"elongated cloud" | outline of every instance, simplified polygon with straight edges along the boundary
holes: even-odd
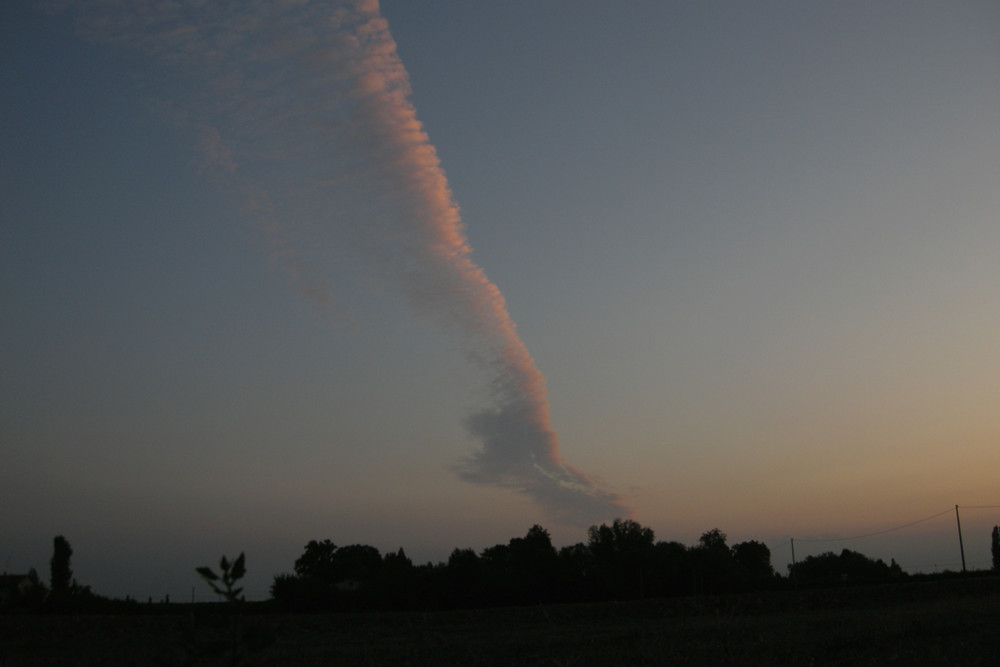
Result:
[[[628,514],[620,499],[562,460],[550,419],[544,379],[517,333],[501,292],[473,261],[461,218],[437,155],[411,104],[409,81],[386,22],[374,0],[336,3],[290,0],[270,2],[152,2],[79,4],[83,30],[96,39],[133,46],[199,83],[194,92],[179,93],[168,105],[184,123],[197,129],[202,156],[248,202],[273,251],[272,259],[285,267],[300,290],[325,295],[312,267],[322,260],[313,249],[348,244],[384,284],[403,293],[415,313],[438,322],[459,335],[469,355],[487,374],[490,404],[468,419],[467,427],[480,443],[477,451],[454,468],[466,481],[510,487],[538,502],[558,521],[584,524]]]

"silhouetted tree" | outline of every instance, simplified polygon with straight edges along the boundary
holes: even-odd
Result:
[[[1000,526],[994,526],[992,531],[991,542],[992,566],[993,570],[1000,573]]]
[[[893,561],[893,566],[886,565],[881,559],[873,560],[857,552],[845,549],[839,555],[829,552],[807,558],[789,567],[791,573],[799,583],[818,585],[826,585],[842,583],[871,583],[905,576],[901,568]]]
[[[484,606],[482,565],[474,550],[469,548],[463,549],[455,548],[452,552],[445,568],[446,582],[446,605],[454,607]]]
[[[329,540],[309,542],[295,564],[295,574],[275,575],[271,590],[273,599],[290,610],[319,610],[373,608],[398,609],[432,609],[595,600],[758,590],[777,583],[767,545],[751,540],[728,547],[726,535],[717,528],[703,533],[695,546],[688,547],[677,542],[656,542],[653,530],[628,519],[617,519],[609,525],[590,526],[587,544],[579,543],[556,551],[547,530],[534,524],[524,536],[487,548],[479,555],[472,549],[454,549],[446,562],[415,567],[403,550],[381,556],[376,548],[361,544],[339,548]],[[806,584],[877,581],[904,575],[898,565],[874,561],[847,549],[840,554],[826,553],[795,564],[793,574]],[[1000,527],[994,530],[994,544],[999,539]]]
[[[412,570],[413,566],[411,559],[406,555],[404,550],[401,547],[396,553],[391,552],[386,554],[383,559],[384,567],[385,571],[407,571]]]
[[[717,528],[715,528],[702,534],[699,539],[699,547],[706,550],[713,551],[718,551],[727,550],[727,536]]]
[[[690,550],[690,555],[695,576],[696,592],[705,592],[718,593],[733,590],[736,586],[736,575],[733,555],[726,542],[727,535],[716,528],[702,534],[699,540],[699,544]]]
[[[508,544],[498,544],[484,549],[478,559],[477,568],[477,583],[482,598],[476,604],[503,605],[537,603],[556,599],[560,581],[560,560],[557,552],[553,546],[548,531],[537,525],[533,525],[524,537],[511,539]]]
[[[564,547],[558,551],[560,580],[560,599],[564,601],[580,601],[592,599],[599,591],[595,590],[594,571],[594,557],[587,545],[583,543],[579,543]]]
[[[64,536],[60,535],[53,540],[53,554],[50,561],[50,597],[57,604],[65,601],[71,590],[72,571],[70,565],[70,560],[73,552],[71,546]]]
[[[408,608],[413,604],[415,595],[415,576],[416,572],[411,560],[407,556],[401,547],[397,552],[390,552],[384,555],[379,573],[372,583],[377,599],[386,607],[400,609]]]
[[[334,567],[334,583],[342,584],[350,582],[350,588],[355,584],[363,586],[379,575],[382,564],[382,557],[377,548],[367,545],[348,545],[337,550],[333,555]]]
[[[532,603],[552,601],[557,585],[559,562],[558,553],[552,544],[549,532],[537,524],[532,526],[523,538],[512,538],[509,543],[509,575],[517,593],[518,603]]]
[[[383,564],[382,556],[376,548],[368,545],[350,545],[338,548],[331,540],[327,539],[322,541],[313,540],[307,544],[303,553],[294,563],[295,575],[276,575],[271,588],[272,596],[288,608],[313,609],[340,607],[352,608],[367,607],[378,604],[387,595],[385,587],[379,581]],[[404,553],[401,557],[408,563]]]
[[[651,563],[655,536],[653,530],[643,526],[631,519],[615,519],[612,525],[591,526],[588,532],[589,538],[588,547],[594,557],[594,571],[603,586],[605,595],[626,598],[643,597],[646,571]]]
[[[588,532],[589,541],[588,546],[595,558],[599,559],[627,555],[633,556],[647,551],[653,546],[655,536],[652,529],[642,526],[632,519],[615,519],[611,526],[604,524],[600,526],[591,526]]]
[[[762,543],[752,540],[736,544],[732,548],[732,555],[740,582],[741,588],[755,590],[766,586],[774,580],[775,573],[770,561],[771,557],[769,548]]]
[[[321,542],[313,540],[307,544],[303,553],[295,562],[294,567],[296,574],[302,577],[313,577],[328,582],[335,581],[335,571],[336,567],[335,554],[338,547],[328,539]]]
[[[482,551],[479,557],[479,561],[483,600],[480,604],[510,605],[518,602],[522,596],[521,582],[517,581],[512,569],[511,554],[511,548],[509,544],[497,544]]]
[[[654,546],[653,551],[651,573],[647,589],[652,596],[669,596],[687,594],[692,592],[687,552],[687,548],[681,543],[674,541],[669,542],[659,541]]]

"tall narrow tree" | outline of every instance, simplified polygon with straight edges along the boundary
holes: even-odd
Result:
[[[69,592],[72,575],[72,571],[70,567],[70,560],[72,553],[72,548],[64,536],[60,535],[53,540],[53,553],[50,563],[50,580],[51,596],[57,600],[64,598]]]

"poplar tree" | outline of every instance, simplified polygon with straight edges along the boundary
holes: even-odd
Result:
[[[53,540],[53,553],[50,563],[50,587],[52,598],[59,600],[65,598],[69,592],[72,573],[70,566],[70,559],[73,552],[71,546],[64,536],[60,535]]]

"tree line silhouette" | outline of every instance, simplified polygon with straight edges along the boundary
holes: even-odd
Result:
[[[376,548],[365,545],[336,546],[331,540],[310,541],[294,564],[294,573],[276,575],[271,586],[271,598],[284,610],[299,611],[379,609],[445,609],[549,603],[588,602],[705,594],[741,593],[794,585],[824,585],[883,581],[907,576],[894,562],[890,565],[849,550],[812,556],[789,567],[789,577],[780,577],[772,567],[770,550],[763,543],[751,540],[728,546],[726,534],[715,528],[703,534],[696,545],[687,546],[675,541],[656,541],[653,530],[627,518],[589,528],[587,542],[555,549],[547,530],[534,524],[525,535],[477,552],[467,548],[455,548],[446,562],[415,566],[402,549],[382,555]]]
[[[704,533],[693,547],[674,541],[656,541],[653,530],[630,519],[617,519],[610,524],[589,527],[587,541],[556,550],[546,529],[534,524],[525,535],[477,552],[469,548],[454,548],[446,562],[415,565],[402,549],[382,555],[375,547],[357,544],[339,547],[329,539],[310,541],[294,564],[294,572],[274,576],[268,603],[286,611],[380,610],[426,610],[618,600],[712,594],[742,593],[790,587],[815,587],[886,582],[909,577],[893,560],[888,564],[851,550],[813,555],[789,565],[787,577],[774,572],[769,547],[753,539],[728,546],[726,534],[715,528]],[[137,605],[136,600],[108,600],[75,581],[70,562],[73,551],[65,536],[54,538],[48,588],[33,569],[23,575],[0,575],[0,610],[65,612]],[[245,573],[243,554],[231,564],[223,558],[221,579],[204,567],[196,570],[216,590],[215,580],[223,582],[234,600],[240,591],[229,586],[227,564],[235,568],[234,581]],[[1000,525],[991,534],[992,571],[1000,574]]]

